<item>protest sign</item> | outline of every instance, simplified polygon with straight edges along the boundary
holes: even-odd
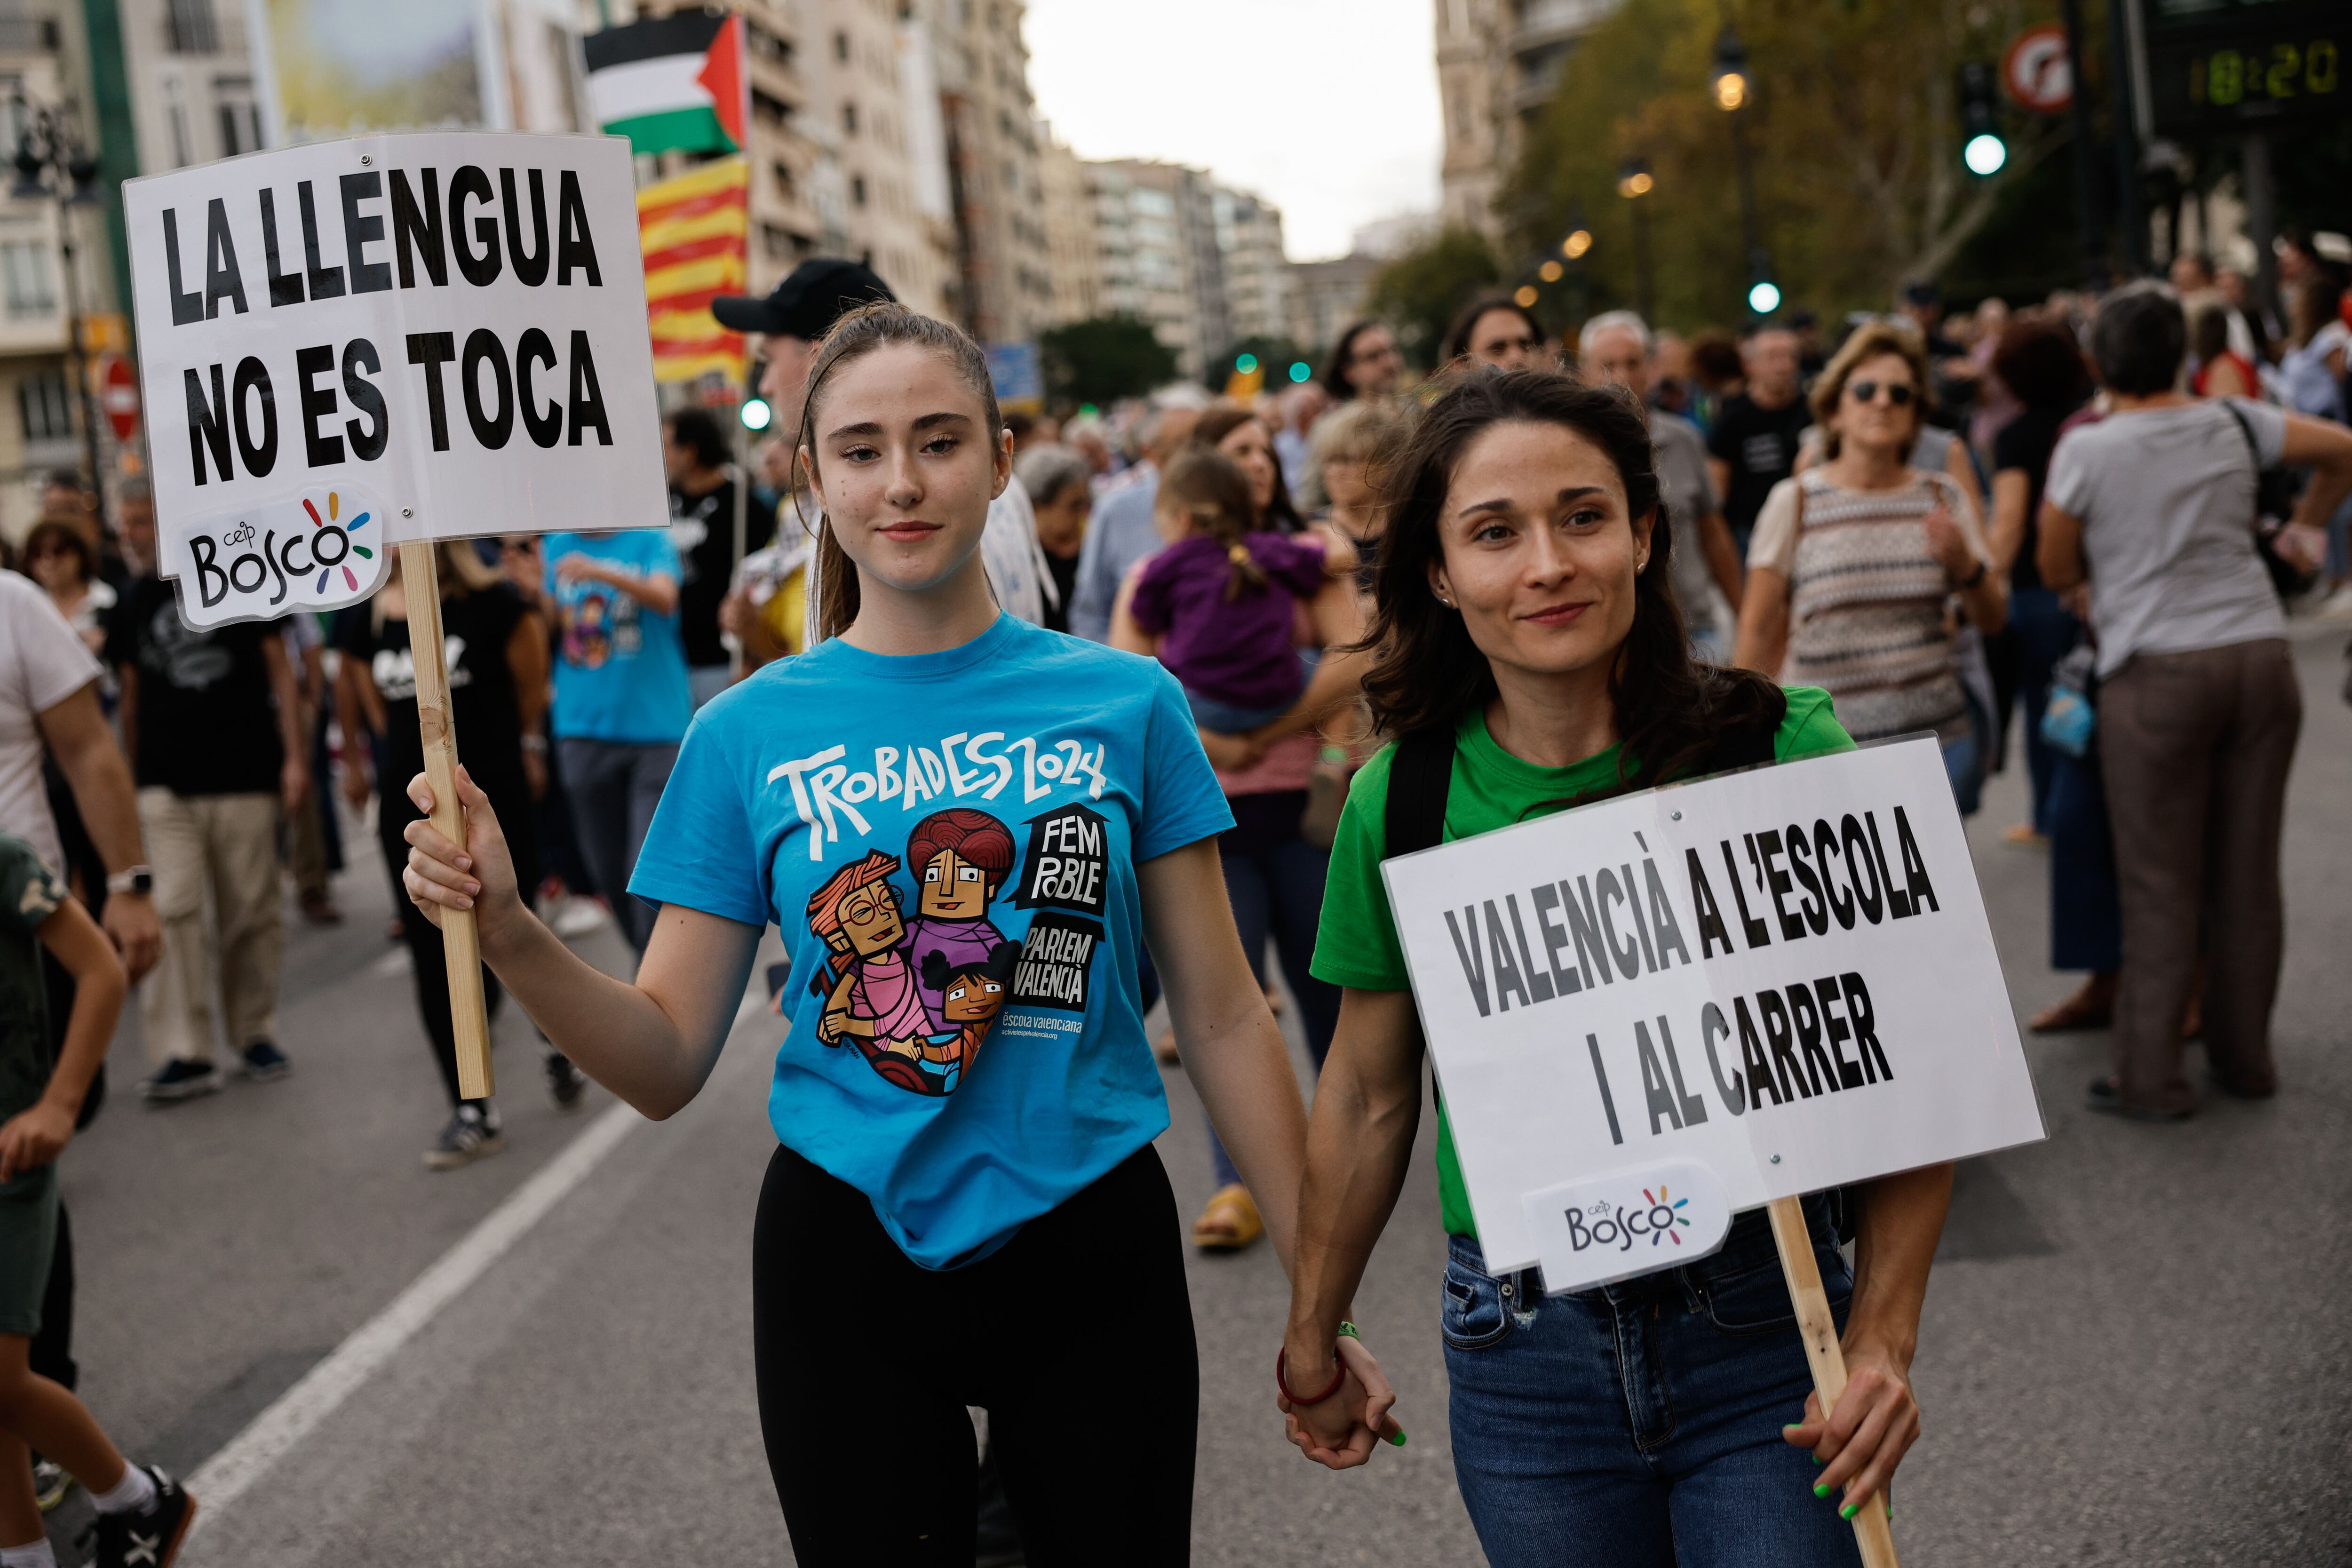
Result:
[[[1498,1273],[1541,1264],[1547,1290],[1565,1290],[1685,1263],[1720,1243],[1731,1213],[1767,1205],[1823,1409],[1832,1408],[1846,1378],[1798,1195],[2041,1139],[2043,1127],[1939,749],[1925,737],[1622,797],[1387,861],[1383,873],[1488,1268]],[[1875,1499],[1854,1518],[1865,1563],[1894,1563],[1884,1511]]]
[[[1545,1255],[1523,1199],[1545,1189],[1678,1162],[1709,1167],[1734,1210],[2041,1138],[2043,1130],[1963,836],[1937,747],[1920,740],[1785,764],[1606,802],[1386,862],[1384,874],[1488,1265],[1500,1271],[1542,1263],[1555,1288],[1573,1279],[1572,1259]]]
[[[435,584],[434,540],[667,525],[629,144],[620,138],[435,132],[378,135],[262,153],[125,183],[123,195],[158,522],[158,571],[175,581],[183,619],[196,627],[337,608],[376,592],[397,547],[407,584]],[[407,596],[421,726],[439,831],[464,841],[437,597],[428,589]],[[476,933],[469,912],[444,917],[463,1093],[490,1092]]]

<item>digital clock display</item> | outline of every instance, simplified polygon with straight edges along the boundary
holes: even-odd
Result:
[[[2182,132],[2286,119],[2328,119],[2352,114],[2352,94],[2345,90],[2342,58],[2352,43],[2352,29],[2302,30],[2285,37],[2233,37],[2209,34],[2200,39],[2176,42],[2149,49],[2149,73],[2157,120],[2162,127]]]
[[[2219,47],[2198,53],[2188,60],[2188,93],[2190,102],[2222,110],[2248,103],[2276,102],[2336,94],[2340,87],[2340,49],[2335,39],[2323,37],[2303,43],[2277,42],[2254,49]]]

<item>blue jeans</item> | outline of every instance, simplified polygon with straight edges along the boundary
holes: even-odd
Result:
[[[2102,772],[2095,746],[2081,760],[2054,752],[2049,806],[2052,968],[2061,972],[2114,973],[2122,967],[2120,893]]]
[[[1319,921],[1330,852],[1305,841],[1297,829],[1306,804],[1305,791],[1230,797],[1237,825],[1219,838],[1220,858],[1235,924],[1255,981],[1264,988],[1264,956],[1270,935],[1276,945],[1290,991],[1297,1003],[1307,1047],[1318,1069],[1329,1048],[1339,1014],[1340,989],[1308,973]],[[1241,1181],[1212,1124],[1208,1136],[1213,1164],[1220,1187]]]
[[[1839,1496],[1814,1498],[1816,1466],[1780,1436],[1782,1426],[1801,1419],[1811,1381],[1769,1227],[1759,1212],[1739,1217],[1721,1252],[1697,1264],[1571,1295],[1544,1297],[1539,1269],[1493,1279],[1475,1239],[1453,1237],[1441,1293],[1454,1466],[1463,1498],[1492,1568],[1815,1568],[1860,1563],[1852,1526],[1838,1516]],[[1853,1285],[1818,1197],[1807,1200],[1820,1271],[1842,1328]]]

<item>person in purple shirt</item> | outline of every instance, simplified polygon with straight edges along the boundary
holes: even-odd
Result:
[[[917,917],[908,924],[906,949],[917,974],[919,994],[934,1033],[961,1029],[962,1021],[950,1019],[942,983],[929,979],[929,955],[940,952],[951,970],[986,963],[1006,938],[985,916],[1013,867],[1013,843],[1010,830],[993,816],[975,809],[956,806],[935,813],[918,822],[907,843],[907,866],[919,889]]]
[[[1198,723],[1223,734],[1247,732],[1281,716],[1294,707],[1307,681],[1308,668],[1295,642],[1297,606],[1321,592],[1328,583],[1323,549],[1310,539],[1250,530],[1255,513],[1248,481],[1234,461],[1212,449],[1194,449],[1175,460],[1161,478],[1154,521],[1168,544],[1140,566],[1128,607],[1135,630],[1154,642],[1146,645],[1181,680]]]

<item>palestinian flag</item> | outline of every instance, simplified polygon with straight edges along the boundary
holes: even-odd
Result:
[[[656,380],[665,384],[689,381],[714,372],[739,384],[745,373],[745,339],[719,325],[709,308],[714,296],[746,292],[749,170],[744,158],[715,160],[676,178],[641,189],[636,195]]]
[[[722,153],[740,152],[747,145],[749,80],[745,64],[745,24],[740,15],[697,9],[644,20],[587,35],[583,39],[591,110],[604,132],[628,136],[637,154],[668,152]]]

